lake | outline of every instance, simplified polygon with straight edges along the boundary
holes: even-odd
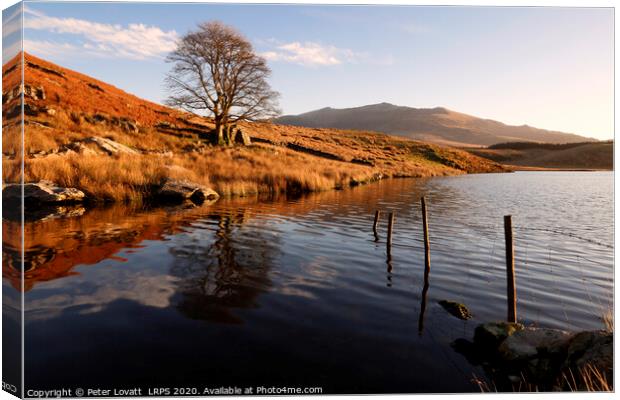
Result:
[[[68,217],[33,220],[26,223],[25,290],[25,366],[27,388],[90,387],[103,388],[181,386],[276,386],[323,387],[323,393],[478,392],[473,376],[485,377],[482,367],[472,364],[450,345],[459,338],[471,339],[477,323],[506,319],[506,282],[503,215],[513,215],[519,320],[527,324],[571,330],[602,329],[602,317],[613,305],[613,172],[520,172],[511,174],[472,175],[424,179],[393,179],[347,190],[320,193],[293,199],[226,199],[198,207],[164,207],[145,209],[120,206],[92,209],[72,208]],[[425,289],[420,196],[427,196],[432,267]],[[5,242],[4,283],[19,286],[13,243]],[[437,302],[445,299],[465,303],[474,317],[465,322],[451,316]],[[386,256],[387,211],[396,213],[391,261]],[[3,223],[5,241],[20,225],[5,219]],[[372,230],[374,210],[382,210],[377,241]]]

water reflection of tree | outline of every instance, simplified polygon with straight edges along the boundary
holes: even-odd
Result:
[[[177,295],[175,301],[177,308],[184,314],[191,318],[226,323],[242,323],[241,318],[232,310],[257,307],[257,296],[271,286],[268,272],[279,249],[277,239],[263,226],[252,229],[241,229],[248,218],[245,210],[223,210],[217,214],[208,215],[208,220],[213,226],[208,230],[199,229],[200,234],[189,240],[185,239],[172,249],[175,260],[170,272],[172,276],[179,278]]]

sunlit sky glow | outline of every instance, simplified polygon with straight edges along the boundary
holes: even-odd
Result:
[[[515,125],[526,124],[541,128],[564,131],[602,139],[613,138],[613,10],[609,8],[530,8],[386,6],[338,6],[106,3],[26,3],[24,22],[24,45],[27,52],[110,83],[139,96],[159,102],[166,97],[162,79],[171,66],[164,62],[165,55],[175,46],[175,40],[202,21],[217,19],[234,26],[244,34],[267,60],[273,71],[271,85],[282,94],[281,106],[285,114],[295,114],[328,106],[340,108],[383,102],[416,107],[444,106],[450,109]]]

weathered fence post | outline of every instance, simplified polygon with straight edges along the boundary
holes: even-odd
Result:
[[[430,263],[425,269],[424,276],[424,282],[421,299],[421,303],[419,319],[418,324],[418,331],[420,336],[422,335],[424,326],[424,318],[427,300],[427,294],[429,289]]]
[[[424,287],[423,285],[422,298],[418,327],[418,331],[420,336],[422,335],[424,324],[424,316],[426,307],[427,295],[429,288],[430,264],[430,244],[428,224],[428,217],[425,197],[421,197],[423,228],[423,234],[425,253]]]
[[[506,257],[507,279],[507,318],[508,322],[517,322],[517,310],[516,308],[517,304],[515,276],[514,263],[513,230],[512,232],[512,217],[508,215],[504,217],[505,242],[506,246]]]
[[[393,226],[394,224],[394,213],[390,211],[389,216],[388,222],[387,243],[387,251],[388,257],[392,258],[391,257],[392,237]]]
[[[430,269],[430,244],[428,226],[428,221],[426,203],[425,197],[422,197],[421,200],[422,211],[423,225],[424,245],[425,251],[425,271]]]
[[[376,209],[375,214],[373,226],[373,232],[375,237],[375,241],[377,241],[379,240],[378,231],[377,229],[380,216],[380,211]]]

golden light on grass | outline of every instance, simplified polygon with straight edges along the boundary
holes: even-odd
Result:
[[[598,368],[590,364],[586,364],[584,367],[578,368],[576,374],[571,370],[563,374],[563,379],[568,386],[570,391],[575,392],[585,391],[588,392],[609,392],[613,391],[613,386],[612,382],[609,382],[605,373],[601,372]]]
[[[29,182],[48,180],[65,187],[74,187],[84,191],[91,198],[100,200],[133,201],[144,199],[154,187],[170,178],[189,181],[209,186],[222,195],[251,195],[261,193],[300,193],[342,188],[367,182],[383,177],[419,177],[461,174],[469,172],[496,172],[506,170],[497,164],[462,151],[371,132],[303,128],[262,123],[241,123],[237,126],[252,138],[253,146],[215,147],[207,144],[207,137],[212,124],[208,119],[139,99],[108,84],[26,54],[25,83],[46,96],[28,96],[26,101],[32,111],[26,118],[24,129],[24,181]],[[19,157],[21,142],[18,116],[5,122],[8,134],[3,139],[3,180],[8,183],[21,181]],[[132,149],[136,154],[107,154],[99,149],[78,153],[66,150],[81,146],[93,137],[109,139]],[[18,69],[2,77],[5,83],[11,83]],[[118,121],[130,121],[133,127],[129,130]],[[6,111],[15,106],[4,104]]]

